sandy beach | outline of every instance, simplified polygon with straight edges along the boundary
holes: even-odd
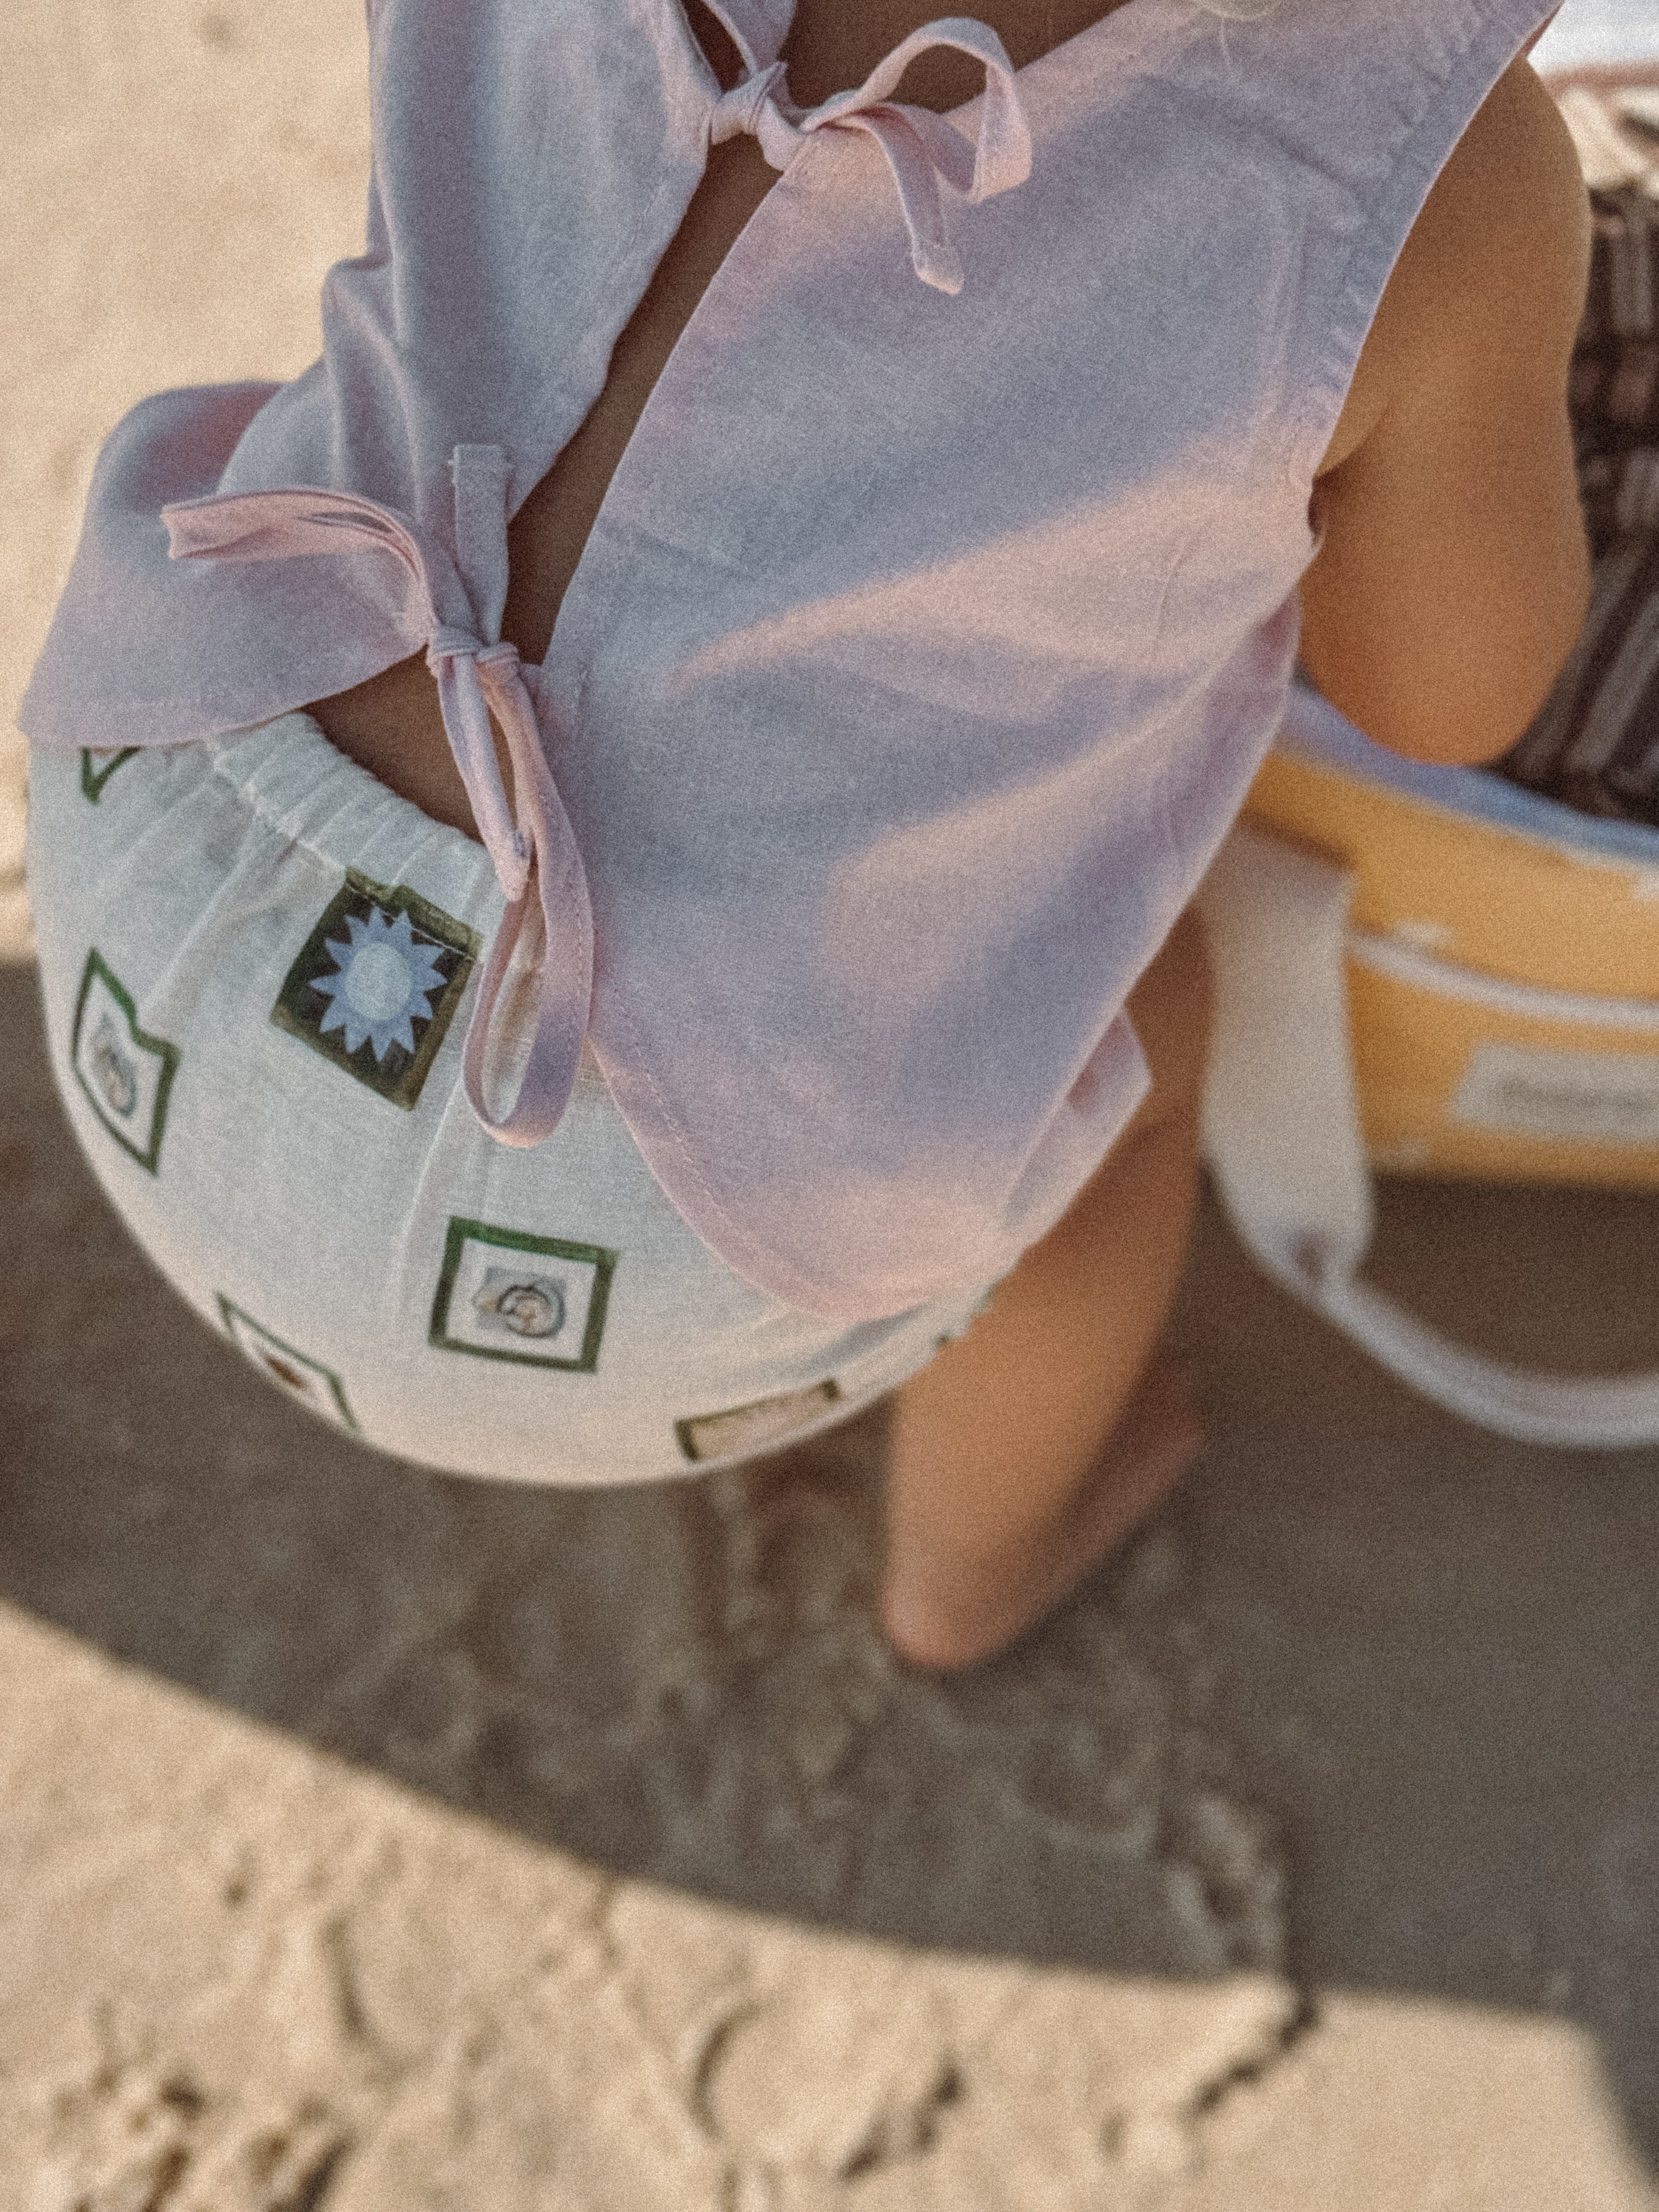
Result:
[[[354,0],[20,0],[0,99],[0,465],[11,522],[0,547],[0,2212],[1642,2212],[1659,2201],[1659,1449],[1571,1454],[1503,1442],[1418,1401],[1262,1279],[1206,1206],[1175,1328],[1203,1395],[1212,1441],[1166,1511],[1043,1630],[1001,1662],[944,1681],[898,1669],[869,1625],[880,1412],[751,1472],[612,1494],[524,1491],[435,1476],[363,1449],[282,1398],[173,1297],[101,1198],[58,1107],[42,1038],[21,866],[27,758],[10,722],[63,580],[98,445],[129,404],[163,386],[295,374],[316,353],[321,274],[359,245],[368,161],[364,35]],[[1577,1371],[1659,1366],[1650,1198],[1389,1184],[1371,1277],[1492,1353]],[[1588,6],[1562,19],[1563,66],[1595,58]]]

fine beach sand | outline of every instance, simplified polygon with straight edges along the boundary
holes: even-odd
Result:
[[[1632,2212],[1659,2204],[1659,1451],[1568,1455],[1484,1437],[1413,1399],[1256,1276],[1212,1209],[1203,1218],[1176,1326],[1209,1411],[1212,1441],[1167,1512],[1045,1630],[1003,1662],[945,1683],[896,1670],[867,1625],[880,1414],[744,1476],[586,1497],[441,1480],[360,1449],[283,1400],[172,1298],[101,1199],[58,1110],[40,1036],[20,867],[25,758],[9,729],[0,744],[0,2212]],[[359,240],[367,159],[362,33],[356,0],[17,0],[0,98],[0,471],[6,485],[0,722],[8,726],[63,577],[97,444],[130,403],[163,385],[295,374],[314,353],[319,277]],[[1481,1348],[1568,1368],[1659,1366],[1650,1200],[1392,1186],[1372,1273],[1443,1325],[1480,1315]]]

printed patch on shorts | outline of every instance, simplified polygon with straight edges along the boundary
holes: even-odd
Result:
[[[811,1387],[713,1413],[682,1419],[675,1423],[675,1435],[686,1458],[695,1462],[738,1455],[755,1454],[781,1446],[794,1435],[817,1420],[842,1396],[838,1384],[832,1379]]]
[[[98,804],[106,786],[119,767],[140,750],[138,746],[111,749],[82,748],[81,752],[81,788],[85,798],[92,804]]]
[[[403,885],[383,886],[351,870],[343,887],[325,908],[286,977],[270,1019],[397,1107],[413,1109],[483,945],[478,933]]]
[[[156,1173],[171,1086],[180,1059],[179,1047],[145,1031],[138,1024],[134,1000],[94,948],[88,955],[78,995],[72,1032],[71,1060],[76,1079],[100,1121],[121,1146],[152,1174]]]
[[[225,1328],[249,1363],[285,1392],[335,1425],[356,1432],[358,1429],[337,1374],[271,1334],[220,1293],[217,1300]]]
[[[619,1254],[591,1244],[539,1237],[471,1220],[451,1218],[428,1340],[438,1349],[583,1373],[596,1371],[612,1275]]]

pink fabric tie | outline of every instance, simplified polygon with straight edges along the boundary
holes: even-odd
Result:
[[[447,738],[507,906],[482,975],[463,1053],[465,1093],[482,1125],[501,1142],[531,1147],[552,1133],[569,1101],[588,1028],[593,977],[593,921],[585,867],[550,769],[538,715],[514,647],[499,635],[507,580],[506,526],[509,470],[500,447],[460,445],[453,450],[455,558],[408,517],[356,495],[301,486],[174,502],[162,510],[173,558],[249,562],[369,550],[395,562],[396,619],[413,652],[424,644]],[[972,20],[951,18],[925,26],[900,43],[863,84],[803,112],[787,102],[781,62],[758,71],[714,106],[710,142],[753,132],[771,166],[783,170],[816,129],[860,128],[880,144],[899,191],[917,275],[947,294],[961,289],[963,268],[949,234],[939,184],[975,202],[1020,185],[1030,172],[1030,140],[1007,54],[994,32]],[[933,112],[886,100],[913,56],[939,44],[953,46],[984,62],[988,81],[976,147]],[[502,987],[520,942],[539,966],[533,1030],[518,1091],[505,1115],[491,1111],[493,1021]],[[514,787],[509,804],[498,765],[491,716],[505,738]]]
[[[404,622],[435,676],[446,732],[506,901],[506,911],[480,979],[462,1060],[466,1096],[482,1125],[498,1139],[520,1147],[538,1145],[559,1124],[573,1088],[588,1025],[592,987],[593,928],[586,870],[556,784],[516,648],[498,636],[507,582],[506,501],[508,471],[499,447],[460,446],[453,457],[459,564],[405,516],[352,495],[301,488],[182,501],[162,509],[173,557],[255,561],[368,550],[388,553],[405,573]],[[532,916],[542,941],[526,949],[540,962],[533,1032],[518,1094],[504,1116],[489,1109],[491,1022],[508,967]],[[510,806],[501,779],[490,724],[492,713],[505,738],[515,787]]]
[[[720,96],[710,122],[710,143],[752,133],[768,162],[779,172],[787,167],[813,131],[829,128],[859,128],[877,139],[891,170],[909,236],[913,266],[924,283],[952,295],[962,289],[963,268],[951,237],[939,188],[941,182],[969,203],[984,200],[1025,182],[1030,170],[1030,138],[1009,56],[994,32],[972,19],[948,18],[923,26],[902,41],[858,88],[837,94],[811,110],[799,110],[787,99],[784,64],[775,62]],[[887,100],[915,55],[943,44],[981,59],[988,74],[978,140],[973,146],[947,120],[927,109]]]

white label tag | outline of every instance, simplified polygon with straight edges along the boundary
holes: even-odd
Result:
[[[1465,1125],[1528,1136],[1631,1146],[1659,1146],[1659,1056],[1565,1051],[1486,1042],[1474,1049],[1448,1111],[1451,1121]]]

